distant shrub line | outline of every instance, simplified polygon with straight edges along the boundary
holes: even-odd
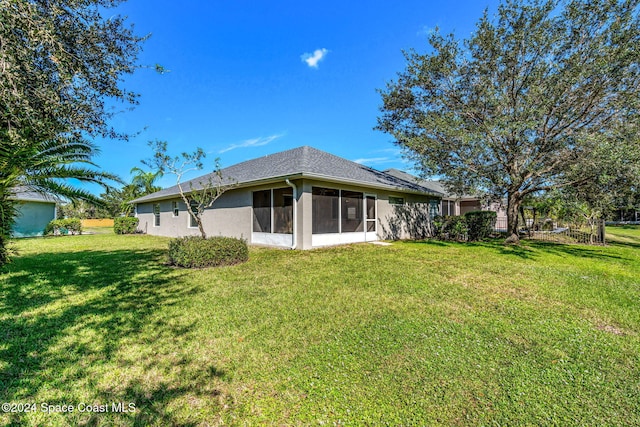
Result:
[[[46,235],[74,235],[82,233],[82,226],[80,218],[63,218],[61,219],[56,219],[49,222],[46,227],[44,233]]]

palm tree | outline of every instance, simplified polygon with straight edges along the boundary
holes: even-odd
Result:
[[[69,179],[89,183],[96,183],[109,189],[108,181],[122,182],[117,176],[91,168],[98,166],[92,162],[92,156],[98,152],[97,147],[87,140],[76,138],[57,138],[39,143],[35,142],[21,143],[2,138],[0,142],[0,267],[8,261],[9,254],[6,245],[16,213],[16,202],[12,200],[14,188],[26,187],[31,190],[54,195],[72,200],[80,200],[99,205],[103,204],[99,198],[87,191],[70,184]]]
[[[162,177],[164,173],[160,170],[155,171],[157,172],[145,171],[138,167],[133,167],[130,172],[133,176],[131,183],[139,188],[141,192],[140,196],[150,194],[161,190],[162,188],[158,186],[154,185],[156,181]]]

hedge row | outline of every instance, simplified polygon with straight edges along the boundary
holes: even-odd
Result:
[[[52,220],[46,227],[44,233],[46,235],[66,235],[70,234],[73,235],[82,233],[82,229],[81,220],[78,218],[66,218],[64,219],[60,219]]]
[[[248,247],[246,241],[241,239],[219,236],[207,238],[206,239],[199,236],[189,236],[180,238],[172,239],[169,243],[169,264],[182,267],[193,268],[200,268],[236,264],[244,262],[248,260]]]

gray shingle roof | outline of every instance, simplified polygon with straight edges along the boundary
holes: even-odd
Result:
[[[470,195],[466,195],[458,196],[447,191],[445,187],[440,181],[432,180],[426,180],[413,175],[401,170],[395,169],[390,169],[383,171],[386,173],[404,180],[412,182],[442,194],[444,198],[471,199],[477,199],[479,196]]]
[[[441,198],[443,194],[436,190],[420,185],[414,181],[409,181],[368,167],[308,146],[303,146],[297,148],[273,154],[247,161],[222,169],[221,174],[225,181],[233,182],[243,186],[271,180],[302,177],[332,180],[372,187],[433,195]],[[179,192],[177,185],[137,199],[131,203],[138,203],[175,197]],[[183,190],[201,188],[200,182],[208,182],[210,178],[216,182],[218,177],[214,174],[210,174],[182,183]]]
[[[449,196],[444,186],[438,181],[430,180],[426,180],[400,170],[394,168],[383,171],[386,173],[404,180],[416,183],[422,186],[426,187],[443,194],[446,196]]]
[[[60,201],[57,198],[53,196],[34,191],[26,187],[16,187],[12,189],[13,196],[9,197],[13,200],[22,201],[44,202],[47,203],[56,203]]]

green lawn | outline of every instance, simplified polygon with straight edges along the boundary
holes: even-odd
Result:
[[[640,425],[640,228],[608,229],[615,242],[605,247],[524,242],[521,247],[506,247],[498,242],[471,244],[431,242],[396,243],[391,246],[359,245],[311,251],[252,249],[248,263],[231,267],[190,271],[163,266],[167,239],[141,235],[125,236],[106,234],[17,240],[19,255],[0,278],[0,402],[36,403],[38,412],[0,414],[0,424],[21,425],[379,425],[556,425],[561,426]],[[42,413],[42,405],[75,404],[74,413]],[[78,412],[79,404],[109,405],[107,413]],[[135,413],[113,413],[111,403],[135,403]]]

